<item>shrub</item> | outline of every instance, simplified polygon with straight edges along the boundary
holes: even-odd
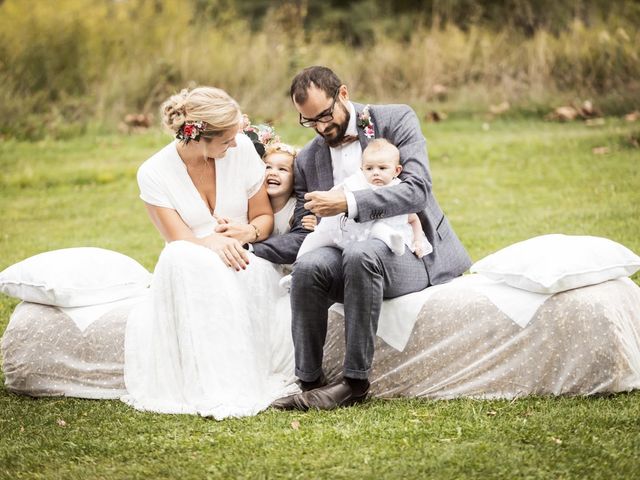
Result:
[[[154,113],[163,98],[187,85],[212,84],[228,90],[255,119],[278,120],[292,113],[287,91],[291,77],[303,66],[322,63],[334,68],[349,86],[354,97],[363,101],[395,101],[433,109],[432,102],[447,102],[437,108],[476,110],[506,100],[515,106],[527,109],[589,97],[606,113],[620,113],[640,107],[640,68],[638,18],[633,2],[616,3],[609,9],[598,0],[590,10],[563,6],[549,0],[540,3],[514,0],[501,7],[483,0],[446,2],[447,8],[433,2],[368,0],[326,4],[312,0],[293,2],[239,2],[231,0],[192,0],[183,2],[87,0],[59,0],[55,2],[0,0],[0,135],[27,138],[68,135],[85,130],[89,121],[113,130],[127,113]],[[447,86],[448,95],[436,94],[435,85]]]

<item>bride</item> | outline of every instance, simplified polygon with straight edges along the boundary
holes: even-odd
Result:
[[[276,315],[279,274],[272,264],[248,252],[243,246],[267,238],[273,229],[273,215],[264,185],[265,167],[249,138],[241,132],[242,115],[238,105],[226,92],[216,88],[200,87],[171,96],[162,106],[163,123],[177,138],[143,163],[138,172],[140,196],[154,225],[167,243],[156,265],[149,298],[130,314],[125,341],[125,381],[128,393],[123,400],[137,409],[166,413],[187,413],[220,418],[252,415],[264,409],[273,401],[295,388],[292,362],[282,362],[284,348],[292,351],[292,343],[282,339],[282,332],[288,332],[287,315]],[[218,223],[217,217],[232,219],[229,223]]]

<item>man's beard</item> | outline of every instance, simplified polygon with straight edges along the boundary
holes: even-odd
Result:
[[[342,142],[344,138],[349,124],[350,118],[350,112],[340,102],[339,106],[343,111],[345,115],[345,118],[342,124],[335,123],[331,123],[328,127],[324,132],[330,131],[332,132],[337,129],[337,134],[330,139],[326,137],[323,133],[316,132],[324,138],[327,144],[331,147],[335,147],[339,146]]]

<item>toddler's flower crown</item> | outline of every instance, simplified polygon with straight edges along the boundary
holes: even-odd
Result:
[[[271,126],[266,124],[252,125],[247,115],[243,115],[243,131],[251,140],[257,152],[261,158],[265,156],[266,153],[272,153],[276,151],[280,151],[288,153],[295,157],[296,151],[294,148],[280,142],[279,136],[275,133],[275,129]]]
[[[287,144],[279,142],[275,143],[267,145],[265,149],[265,156],[274,153],[282,152],[287,154],[291,156],[295,160],[299,151],[297,148]]]

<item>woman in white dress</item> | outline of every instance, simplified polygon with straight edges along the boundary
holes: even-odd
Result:
[[[221,89],[200,87],[171,97],[162,106],[163,123],[178,139],[145,161],[138,171],[140,194],[153,223],[167,242],[155,269],[149,299],[130,314],[125,341],[125,383],[129,394],[122,399],[137,409],[168,413],[189,413],[220,418],[252,415],[266,408],[272,401],[295,388],[292,363],[281,361],[293,357],[285,349],[292,349],[291,341],[279,341],[280,332],[287,331],[289,326],[279,324],[275,311],[278,298],[284,293],[278,289],[279,274],[272,264],[248,252],[243,246],[267,238],[273,229],[273,214],[264,184],[265,167],[249,138],[240,132],[242,116],[237,103]],[[218,224],[216,217],[227,217],[231,222]]]

